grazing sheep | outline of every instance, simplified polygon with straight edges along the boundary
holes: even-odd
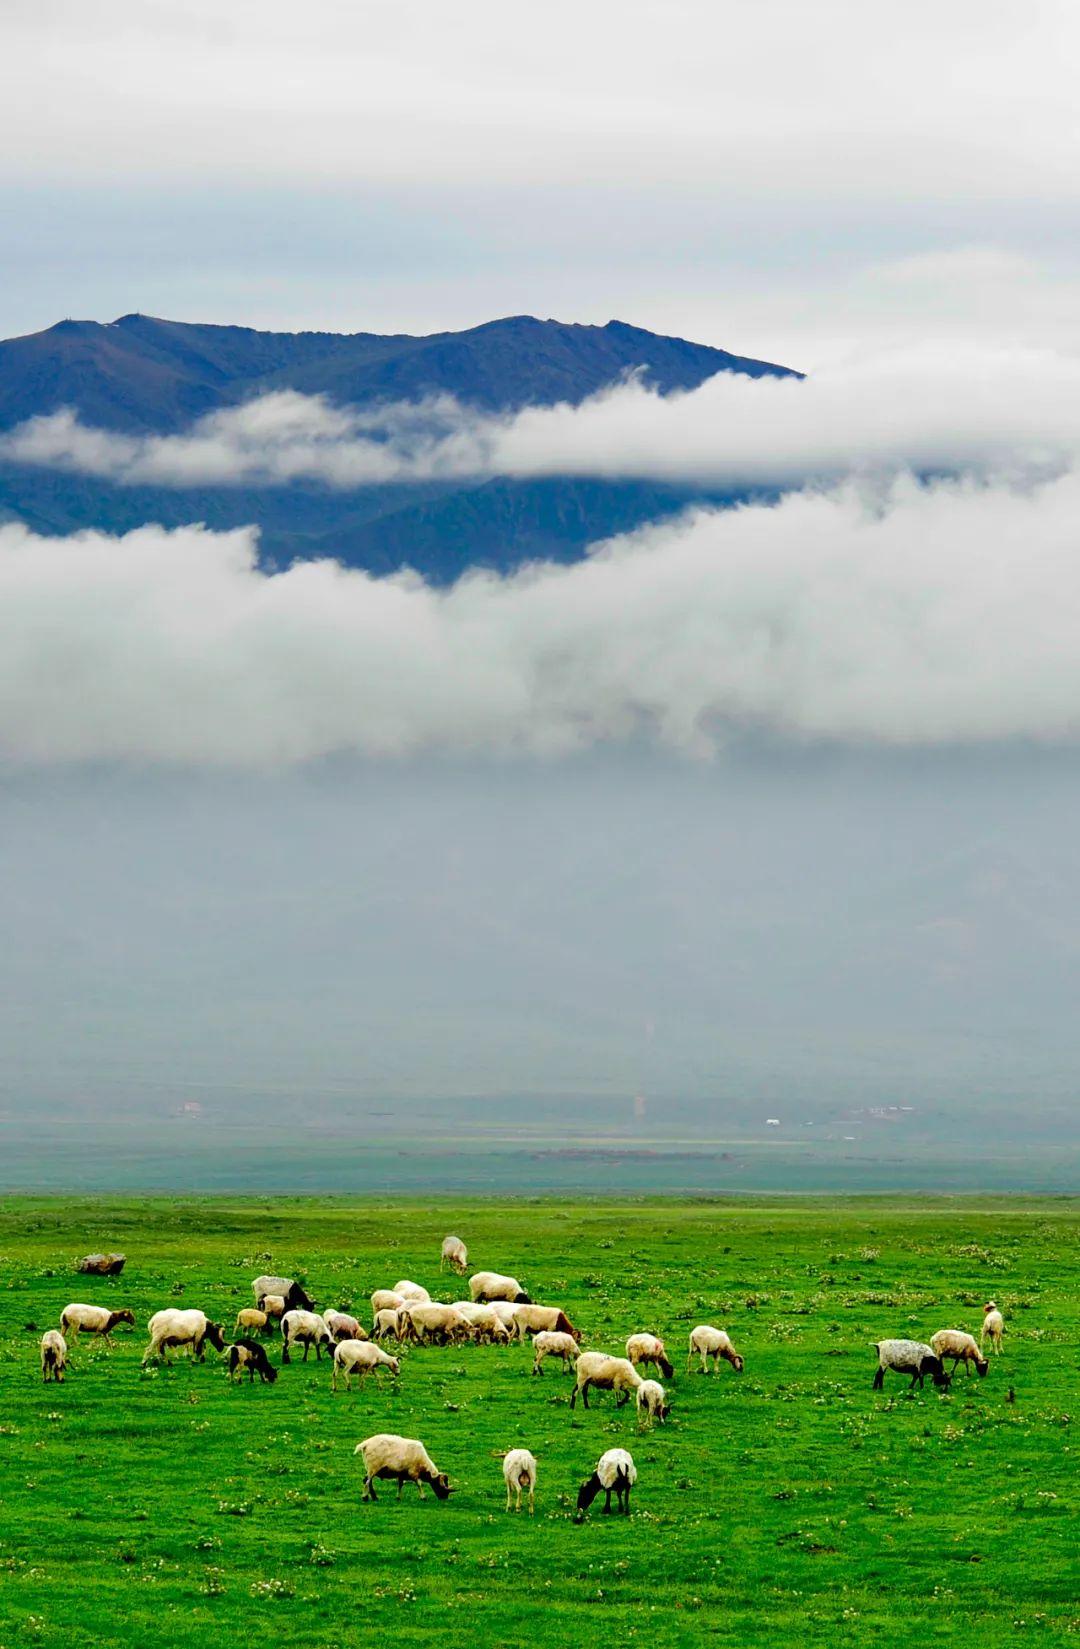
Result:
[[[641,1377],[631,1363],[624,1359],[593,1352],[584,1352],[578,1356],[576,1364],[576,1385],[571,1397],[571,1409],[575,1408],[577,1396],[581,1395],[584,1407],[589,1409],[588,1392],[590,1385],[600,1389],[608,1389],[616,1391],[616,1404],[619,1408],[629,1401],[631,1392],[635,1392],[641,1383]]]
[[[256,1306],[261,1309],[266,1309],[264,1302],[266,1296],[280,1296],[284,1301],[284,1310],[302,1309],[313,1310],[314,1303],[301,1284],[290,1278],[264,1275],[255,1279],[252,1283]]]
[[[719,1361],[722,1357],[738,1372],[743,1372],[744,1360],[735,1350],[729,1336],[725,1331],[704,1324],[697,1327],[690,1333],[687,1372],[690,1372],[695,1354],[700,1354],[702,1372],[708,1373],[708,1358],[712,1356],[714,1375],[719,1373]]]
[[[562,1360],[564,1373],[573,1366],[581,1348],[570,1334],[548,1331],[542,1331],[535,1336],[533,1343],[535,1358],[531,1373],[543,1375],[543,1361],[548,1357],[558,1357]]]
[[[234,1328],[234,1333],[240,1333],[244,1331],[273,1332],[274,1320],[264,1311],[253,1308],[243,1308],[238,1312]]]
[[[467,1249],[465,1243],[458,1237],[454,1235],[447,1235],[444,1239],[442,1244],[440,1262],[440,1270],[448,1266],[459,1274],[463,1276],[467,1268]]]
[[[438,1302],[407,1302],[399,1310],[399,1330],[419,1342],[448,1343],[469,1338],[470,1326],[466,1318],[454,1306]]]
[[[348,1339],[362,1340],[367,1338],[360,1322],[349,1314],[332,1310],[321,1313],[334,1341]]]
[[[943,1361],[948,1357],[953,1358],[953,1373],[960,1361],[964,1361],[969,1378],[973,1363],[980,1377],[984,1377],[989,1366],[973,1336],[964,1331],[953,1329],[943,1329],[934,1333],[929,1342],[934,1352]]]
[[[224,1352],[225,1342],[223,1326],[210,1321],[202,1310],[167,1308],[153,1314],[148,1323],[150,1341],[142,1360],[142,1364],[159,1355],[167,1362],[166,1351],[171,1348],[191,1347],[193,1359],[204,1361],[207,1341],[220,1352]]]
[[[271,1365],[264,1346],[257,1341],[242,1337],[228,1346],[228,1366],[230,1383],[247,1369],[250,1383],[254,1383],[255,1373],[259,1374],[260,1382],[273,1384],[278,1379],[278,1371]]]
[[[490,1304],[482,1304],[470,1301],[454,1301],[453,1306],[465,1319],[469,1326],[473,1338],[481,1341],[505,1343],[511,1338],[511,1332]]]
[[[991,1300],[984,1305],[984,1317],[980,1337],[980,1350],[989,1336],[991,1348],[995,1353],[1000,1353],[1002,1349],[1002,1340],[1004,1325],[1003,1316],[995,1301]]]
[[[512,1315],[512,1331],[519,1341],[523,1341],[527,1334],[545,1331],[568,1333],[576,1339],[580,1339],[579,1333],[561,1308],[530,1303],[515,1305]]]
[[[312,1345],[316,1348],[317,1361],[321,1361],[321,1345],[333,1343],[328,1325],[320,1314],[301,1310],[290,1310],[281,1318],[282,1336],[282,1364],[290,1363],[290,1347],[295,1344],[304,1346],[303,1362],[306,1362]]]
[[[262,1301],[262,1309],[267,1318],[279,1324],[286,1311],[286,1305],[285,1298],[280,1295],[265,1295]]]
[[[420,1498],[424,1498],[423,1483],[429,1483],[437,1498],[444,1500],[453,1492],[445,1473],[440,1472],[419,1440],[405,1438],[395,1434],[376,1434],[359,1443],[353,1452],[363,1455],[365,1474],[364,1499],[377,1500],[374,1485],[375,1478],[397,1478],[399,1501],[404,1481],[416,1482]]]
[[[629,1337],[626,1343],[626,1357],[635,1367],[655,1364],[667,1378],[673,1378],[674,1372],[673,1366],[667,1356],[664,1342],[656,1336],[649,1333],[638,1333]]]
[[[510,1302],[517,1305],[532,1303],[529,1296],[515,1278],[487,1271],[475,1273],[469,1280],[470,1298],[475,1302],[490,1302],[498,1300]]]
[[[512,1495],[516,1490],[516,1503],[514,1509],[520,1512],[522,1492],[527,1491],[529,1515],[533,1515],[537,1468],[536,1459],[527,1448],[515,1448],[507,1453],[503,1462],[503,1474],[507,1491],[506,1510],[510,1512]]]
[[[99,1253],[88,1255],[78,1261],[76,1269],[81,1273],[85,1274],[115,1276],[121,1274],[127,1259],[122,1253],[111,1252],[107,1254]]]
[[[655,1419],[662,1424],[671,1411],[671,1405],[668,1401],[663,1387],[655,1380],[647,1379],[642,1381],[637,1390],[636,1397],[639,1425],[647,1425],[650,1429]]]
[[[374,1341],[379,1341],[392,1335],[397,1339],[401,1339],[400,1313],[397,1309],[389,1308],[382,1308],[375,1314],[371,1336]]]
[[[361,1381],[369,1371],[376,1376],[376,1384],[379,1368],[388,1367],[393,1377],[400,1374],[400,1363],[398,1358],[390,1355],[372,1341],[346,1339],[336,1345],[333,1356],[332,1391],[337,1392],[337,1379],[340,1371],[344,1379],[346,1391],[351,1390],[351,1377],[355,1372]]]
[[[398,1310],[405,1302],[405,1297],[393,1290],[384,1289],[373,1292],[370,1299],[373,1320],[381,1310],[390,1309]]]
[[[605,1491],[604,1513],[611,1513],[611,1492],[615,1493],[619,1512],[629,1514],[630,1491],[637,1479],[636,1467],[629,1452],[622,1448],[612,1448],[602,1455],[592,1476],[580,1487],[574,1521],[579,1524],[584,1521],[586,1511],[601,1490]]]
[[[945,1373],[941,1360],[930,1345],[906,1339],[887,1339],[873,1344],[873,1349],[878,1353],[879,1363],[873,1382],[873,1389],[883,1389],[885,1372],[890,1369],[902,1373],[911,1373],[911,1389],[917,1384],[922,1389],[925,1376],[930,1375],[936,1387],[947,1388],[951,1377]]]
[[[108,1345],[112,1345],[111,1332],[120,1322],[135,1326],[134,1314],[128,1308],[112,1312],[101,1306],[73,1303],[65,1307],[60,1320],[60,1332],[73,1342],[83,1330],[97,1337],[103,1338]]]
[[[395,1284],[392,1291],[400,1296],[403,1301],[409,1301],[426,1302],[430,1301],[430,1295],[427,1289],[409,1280],[405,1279]]]
[[[514,1330],[514,1312],[516,1308],[512,1302],[501,1300],[492,1300],[485,1303],[501,1322],[511,1336]]]
[[[43,1383],[47,1383],[51,1380],[64,1384],[68,1344],[60,1331],[52,1329],[45,1332],[40,1342],[40,1352]]]

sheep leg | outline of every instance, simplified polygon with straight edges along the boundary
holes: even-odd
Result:
[[[378,1499],[375,1492],[373,1475],[369,1475],[366,1479],[362,1499],[374,1501]]]
[[[534,1515],[534,1489],[531,1485],[528,1492],[529,1514],[530,1516]]]
[[[884,1381],[884,1369],[880,1364],[874,1376],[873,1385],[873,1389],[878,1390],[883,1389]]]

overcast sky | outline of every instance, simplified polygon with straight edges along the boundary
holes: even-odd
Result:
[[[0,61],[0,212],[5,229],[0,334],[37,330],[66,315],[107,320],[127,311],[278,327],[431,331],[521,312],[596,323],[613,317],[807,368],[885,340],[956,336],[1072,347],[1080,341],[1080,132],[1074,92],[1080,17],[1068,0],[912,1],[898,15],[852,0],[616,4],[611,0],[552,0],[541,9],[480,0],[457,6],[414,0],[379,5],[327,0],[304,9],[280,0],[144,0],[6,0]]]
[[[586,561],[434,589],[408,573],[380,581],[329,560],[267,577],[251,529],[43,537],[0,524],[0,1112],[37,1093],[99,1113],[123,1092],[338,1088],[380,1100],[426,1093],[761,1094],[932,1095],[962,1107],[1005,1095],[1019,1137],[1039,1107],[1080,1084],[1077,808],[1080,803],[1080,132],[1075,85],[1080,13],[1064,1],[913,0],[900,11],[852,0],[662,3],[283,4],[281,0],[7,0],[0,23],[0,335],[131,312],[291,329],[433,331],[523,312],[588,323],[618,318],[806,369],[806,382],[720,379],[666,401],[629,382],[583,406],[484,419],[451,405],[390,411],[384,440],[348,411],[290,394],[222,414],[170,439],[121,439],[58,414],[5,436],[2,451],[25,462],[180,488],[305,476],[351,487],[393,476],[608,474],[772,488],[780,501],[691,514],[594,549]]]

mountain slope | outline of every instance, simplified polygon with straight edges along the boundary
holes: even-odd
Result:
[[[0,430],[70,406],[86,424],[131,434],[175,432],[205,414],[283,387],[356,406],[446,393],[487,412],[582,400],[636,370],[662,393],[695,387],[720,370],[755,376],[788,375],[788,369],[613,321],[604,326],[571,325],[518,315],[463,331],[429,336],[264,332],[242,327],[180,323],[134,314],[108,324],[66,320],[41,333],[0,342]],[[18,519],[40,532],[67,532],[93,526],[119,531],[149,519],[171,525],[200,519],[218,528],[252,521],[262,529],[265,554],[277,564],[315,553],[382,572],[407,563],[440,583],[477,563],[505,569],[542,555],[574,560],[587,544],[671,513],[702,494],[692,489],[556,478],[541,481],[399,486],[339,492],[307,482],[288,487],[133,488],[30,466],[0,463],[0,519]]]

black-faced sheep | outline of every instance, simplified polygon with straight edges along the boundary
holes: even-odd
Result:
[[[316,1348],[317,1361],[321,1361],[321,1346],[332,1342],[330,1331],[321,1314],[300,1310],[290,1310],[281,1318],[282,1338],[282,1364],[290,1363],[290,1346],[303,1344],[304,1348],[303,1362],[306,1362],[312,1345]]]
[[[207,1342],[220,1352],[225,1350],[225,1339],[222,1325],[210,1321],[202,1310],[167,1308],[153,1314],[148,1323],[150,1341],[142,1360],[143,1364],[159,1354],[165,1361],[167,1350],[190,1346],[194,1360],[205,1361],[205,1346]]]
[[[629,1452],[622,1448],[612,1448],[602,1455],[593,1474],[581,1487],[578,1494],[577,1509],[574,1522],[584,1522],[585,1512],[602,1489],[605,1493],[604,1513],[611,1513],[611,1492],[615,1493],[619,1512],[629,1514],[630,1491],[637,1479],[636,1467]]]
[[[248,1372],[249,1383],[253,1383],[257,1372],[261,1382],[273,1384],[278,1379],[278,1371],[271,1365],[264,1346],[260,1342],[243,1337],[228,1346],[228,1365],[230,1382],[241,1377],[245,1368]]]
[[[582,1397],[584,1408],[589,1409],[588,1388],[615,1390],[616,1405],[622,1407],[642,1383],[640,1375],[628,1360],[592,1352],[584,1352],[579,1355],[576,1364],[576,1385],[571,1397],[571,1410],[575,1407],[578,1394]]]
[[[488,1271],[475,1273],[469,1280],[470,1296],[473,1301],[483,1302],[504,1301],[518,1305],[532,1303],[530,1297],[515,1278]]]
[[[664,1342],[655,1335],[648,1333],[637,1333],[628,1338],[625,1349],[627,1358],[635,1367],[655,1364],[666,1378],[673,1378],[674,1369],[666,1353]]]
[[[280,1296],[284,1301],[285,1311],[296,1309],[313,1310],[314,1302],[299,1282],[287,1277],[263,1275],[253,1280],[252,1285],[256,1306],[260,1309],[266,1309],[264,1302],[266,1296]]]
[[[359,1443],[353,1452],[363,1455],[365,1474],[364,1499],[377,1500],[374,1485],[375,1478],[397,1479],[399,1500],[405,1481],[416,1482],[420,1498],[424,1498],[424,1484],[429,1483],[438,1499],[446,1500],[453,1491],[445,1473],[440,1472],[419,1440],[405,1438],[395,1434],[376,1434]]]
[[[101,1306],[84,1304],[75,1302],[65,1307],[60,1320],[60,1330],[72,1343],[82,1331],[104,1339],[108,1345],[112,1346],[111,1333],[115,1327],[123,1323],[134,1327],[135,1321],[133,1314],[128,1308],[112,1311]]]
[[[942,1329],[932,1335],[929,1343],[935,1354],[944,1362],[948,1357],[952,1359],[954,1373],[960,1361],[964,1361],[969,1378],[973,1364],[981,1378],[985,1376],[989,1366],[973,1336],[965,1331],[954,1329]]]
[[[911,1389],[917,1384],[921,1390],[926,1375],[930,1375],[936,1388],[947,1388],[951,1377],[945,1372],[941,1361],[930,1345],[905,1339],[887,1339],[873,1344],[873,1348],[878,1354],[879,1364],[873,1380],[873,1389],[883,1389],[885,1371],[890,1370],[911,1374]]]

